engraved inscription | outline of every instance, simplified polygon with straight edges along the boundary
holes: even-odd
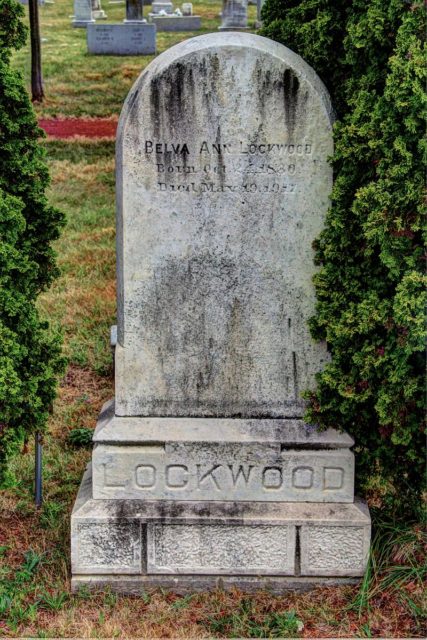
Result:
[[[277,194],[290,195],[296,192],[297,184],[293,182],[286,179],[296,175],[299,159],[312,155],[312,143],[307,141],[296,144],[260,143],[251,143],[244,141],[232,143],[213,143],[205,140],[197,147],[187,142],[170,142],[145,140],[143,147],[145,159],[153,164],[154,170],[158,175],[157,190],[161,192],[183,192],[197,194],[222,193],[253,194]],[[191,175],[191,182],[186,180]]]
[[[164,447],[135,447],[130,451],[109,447],[96,447],[94,458],[94,494],[95,498],[128,497],[200,500],[242,500],[257,499],[274,501],[301,500],[312,502],[350,502],[353,498],[354,455],[348,450],[340,452],[330,451],[287,450],[273,445],[249,445],[169,443]]]
[[[314,473],[312,468],[308,467],[299,467],[293,470],[292,479],[293,487],[299,489],[310,489],[313,485],[313,477]]]
[[[324,469],[324,490],[334,490],[341,489],[343,485],[344,481],[344,469],[339,468],[328,467]]]
[[[175,489],[181,488],[185,488],[188,484],[188,467],[185,465],[167,465],[165,472],[165,482],[167,487]]]
[[[140,488],[145,489],[151,488],[155,486],[156,482],[156,468],[152,465],[138,465],[135,470],[136,485]]]
[[[280,489],[283,483],[283,473],[281,468],[275,467],[268,467],[263,470],[262,476],[262,484],[265,489]]]

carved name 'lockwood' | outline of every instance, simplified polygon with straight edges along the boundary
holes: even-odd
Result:
[[[353,455],[349,450],[316,452],[312,451],[286,451],[279,454],[269,447],[253,449],[240,445],[188,445],[184,447],[176,445],[171,451],[167,452],[161,447],[153,449],[152,453],[134,448],[130,451],[113,449],[109,447],[97,447],[94,453],[94,466],[96,497],[138,497],[148,499],[165,498],[193,500],[210,498],[214,500],[253,499],[277,501],[285,500],[321,501],[332,502],[338,500],[344,501],[351,496],[352,484]]]

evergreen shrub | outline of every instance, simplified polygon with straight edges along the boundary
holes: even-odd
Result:
[[[318,305],[311,326],[312,336],[327,341],[333,360],[318,377],[318,391],[309,395],[310,403],[306,419],[315,424],[346,429],[356,439],[357,483],[366,492],[376,477],[378,498],[384,509],[416,514],[425,483],[424,388],[424,366],[426,282],[423,225],[424,169],[425,165],[426,65],[424,37],[425,18],[422,1],[385,0],[265,0],[262,34],[281,42],[302,56],[319,74],[330,91],[338,115],[334,131],[335,151],[333,161],[335,182],[325,228],[315,244],[318,272],[315,277]]]
[[[13,480],[8,463],[31,434],[45,429],[50,408],[55,395],[56,378],[63,365],[59,335],[49,330],[47,322],[41,319],[36,304],[37,298],[51,283],[58,274],[51,242],[57,238],[64,219],[60,212],[48,205],[45,192],[49,182],[48,172],[39,138],[43,132],[38,128],[35,115],[20,74],[12,69],[10,62],[12,50],[23,46],[28,32],[21,21],[23,10],[16,0],[0,0],[0,485],[5,486]]]

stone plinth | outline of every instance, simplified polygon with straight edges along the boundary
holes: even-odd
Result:
[[[87,30],[87,39],[88,53],[96,55],[152,55],[156,53],[156,26],[150,24],[134,22],[119,24],[88,25]]]
[[[125,103],[119,123],[116,154],[118,314],[117,337],[113,335],[116,396],[102,411],[94,437],[93,457],[72,515],[72,557],[73,585],[102,586],[133,593],[142,588],[158,586],[183,591],[218,587],[271,588],[276,591],[356,580],[364,573],[369,550],[370,520],[366,505],[354,499],[354,440],[334,428],[323,432],[303,422],[306,408],[303,392],[315,389],[316,375],[329,360],[326,344],[313,341],[307,324],[315,311],[313,243],[323,229],[332,186],[333,116],[329,95],[316,73],[297,55],[281,45],[257,36],[236,32],[198,36],[171,48],[154,60],[138,78]],[[100,28],[88,26],[88,38]],[[134,25],[112,25],[120,30]]]
[[[170,15],[166,16],[150,13],[148,17],[150,23],[155,24],[158,31],[171,31],[175,32],[194,31],[201,29],[201,20],[200,16],[193,15],[189,16],[182,16]]]
[[[95,446],[93,454],[93,498],[98,499],[109,499],[234,501],[297,502],[352,502],[354,493],[354,456],[349,447],[354,443],[347,435],[331,430],[322,433],[309,428],[298,420],[268,420],[137,418],[119,418],[114,415],[114,403],[104,405],[94,438]]]
[[[305,588],[318,584],[339,584],[342,580],[363,575],[368,556],[370,535],[370,518],[364,503],[338,504],[316,504],[245,502],[198,502],[93,499],[90,467],[84,477],[72,516],[72,552],[73,590],[83,585],[96,587],[107,584],[118,591],[132,593],[138,586],[171,588],[178,591],[237,586],[254,590],[272,585],[276,592],[288,588]]]

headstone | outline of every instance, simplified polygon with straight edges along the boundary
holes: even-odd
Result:
[[[354,499],[354,443],[348,435],[333,429],[324,432],[304,423],[303,391],[315,388],[315,376],[328,359],[326,345],[313,342],[307,324],[315,309],[313,242],[322,229],[332,186],[332,108],[326,89],[312,69],[292,51],[263,37],[242,33],[220,33],[193,38],[166,51],[145,69],[129,94],[120,119],[117,143],[117,213],[118,325],[115,352],[116,398],[103,408],[94,437],[93,461],[83,481],[72,516],[72,586],[107,586],[128,593],[159,586],[180,591],[222,587],[285,589],[351,581],[364,573],[369,550],[370,518],[366,505]]]
[[[147,23],[134,21],[120,24],[88,25],[87,30],[87,41],[88,53],[96,55],[152,55],[156,53],[156,25]]]
[[[183,17],[184,16],[192,16],[193,14],[193,7],[192,3],[188,2],[184,2],[182,5],[181,9]]]
[[[143,0],[126,0],[126,17],[125,22],[141,22],[143,19]]]
[[[74,14],[72,24],[73,27],[81,27],[85,28],[89,24],[96,22],[92,14],[92,0],[74,0]]]
[[[261,17],[261,13],[264,2],[264,0],[256,0],[257,10],[257,25],[261,25],[262,24]]]
[[[92,4],[92,16],[95,20],[102,19],[102,20],[107,19],[107,15],[103,9],[102,10],[101,0],[91,0]]]
[[[247,0],[223,0],[222,21],[219,30],[223,31],[230,30],[235,31],[240,30],[244,30],[248,28],[248,4]]]
[[[169,1],[165,0],[153,0],[152,5],[152,9],[151,13],[154,14],[158,14],[162,12],[169,14],[173,14],[173,3]]]
[[[196,15],[162,15],[149,13],[149,22],[156,25],[157,31],[181,32],[192,31],[198,31],[201,27],[201,17]]]

